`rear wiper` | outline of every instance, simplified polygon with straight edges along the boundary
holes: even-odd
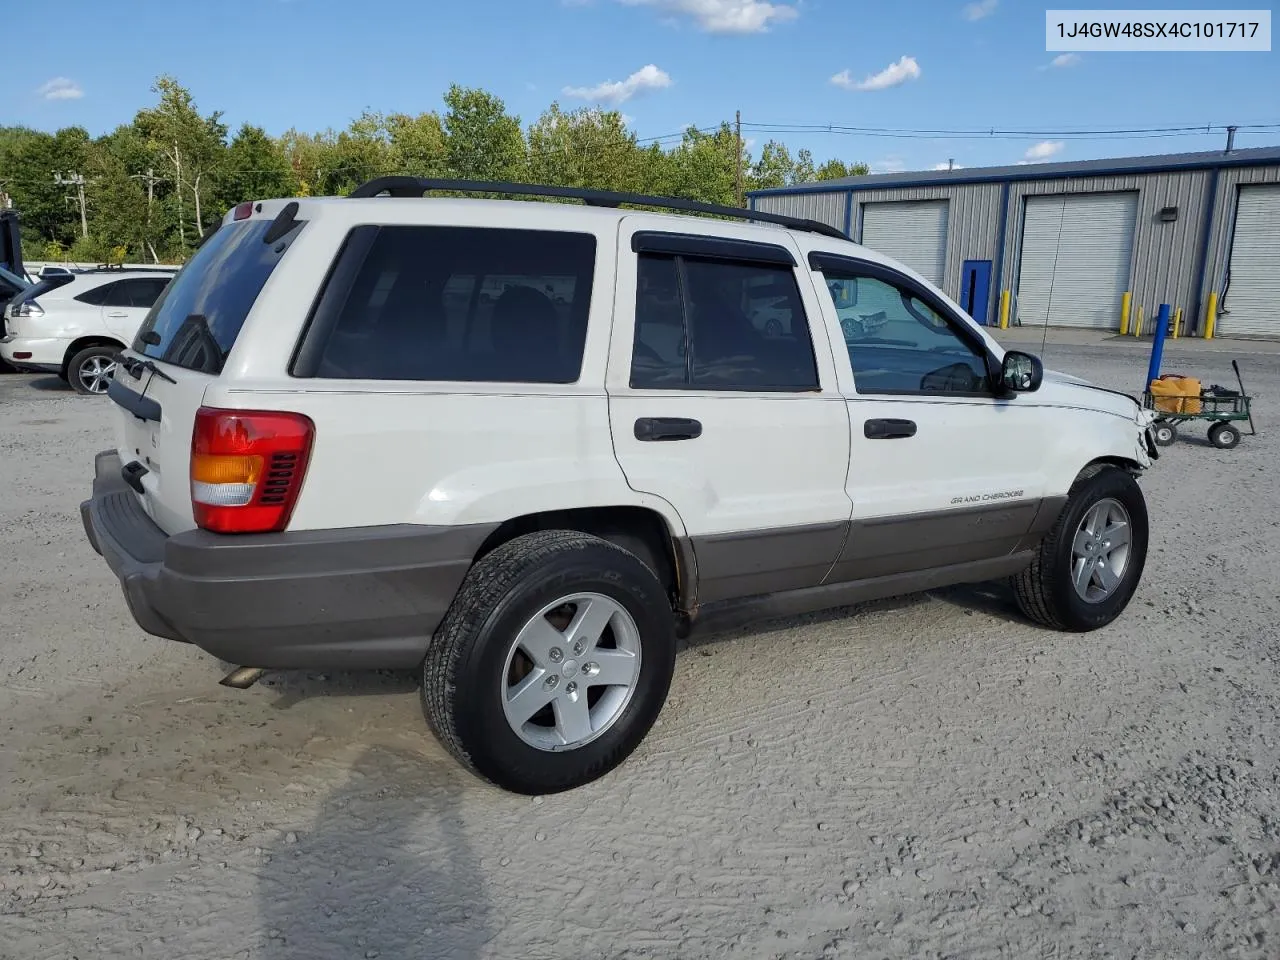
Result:
[[[151,359],[141,361],[140,366],[154,375],[174,385],[177,385],[177,381],[162,370]]]
[[[144,370],[169,382],[175,386],[178,382],[162,370],[152,360],[133,357],[123,358],[118,362],[133,376],[139,378],[138,370]]]

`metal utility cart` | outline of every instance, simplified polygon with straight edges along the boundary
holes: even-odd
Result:
[[[1239,387],[1238,392],[1214,388],[1200,391],[1199,396],[1184,396],[1153,393],[1150,389],[1144,392],[1143,405],[1159,414],[1152,427],[1155,441],[1159,446],[1169,446],[1177,440],[1179,424],[1194,420],[1212,421],[1208,431],[1208,439],[1213,446],[1222,449],[1232,449],[1240,443],[1241,435],[1233,421],[1248,421],[1251,436],[1257,435],[1251,415],[1251,398],[1245,391],[1237,362],[1233,359],[1232,364]],[[1171,410],[1166,408],[1171,405],[1175,407]]]

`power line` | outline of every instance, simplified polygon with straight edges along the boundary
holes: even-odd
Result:
[[[1007,129],[994,127],[981,129],[868,127],[826,123],[743,122],[742,127],[764,133],[793,134],[824,134],[909,139],[970,139],[974,140],[1048,138],[1080,140],[1146,139],[1213,134],[1226,131],[1228,125],[1215,123],[1159,127],[1113,128]],[[1280,130],[1280,122],[1233,125],[1240,131],[1257,133]]]

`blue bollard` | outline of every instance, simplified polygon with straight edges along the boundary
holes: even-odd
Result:
[[[1163,347],[1169,330],[1171,309],[1169,304],[1160,304],[1153,342],[1146,384],[1143,390],[1149,390],[1151,382],[1159,377],[1162,360]]]

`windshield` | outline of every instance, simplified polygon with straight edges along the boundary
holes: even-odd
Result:
[[[253,305],[279,260],[288,242],[296,236],[300,223],[281,241],[269,246],[262,241],[272,225],[270,220],[260,219],[226,224],[217,229],[170,282],[141,325],[132,349],[141,355],[186,368],[214,374],[219,373]]]

